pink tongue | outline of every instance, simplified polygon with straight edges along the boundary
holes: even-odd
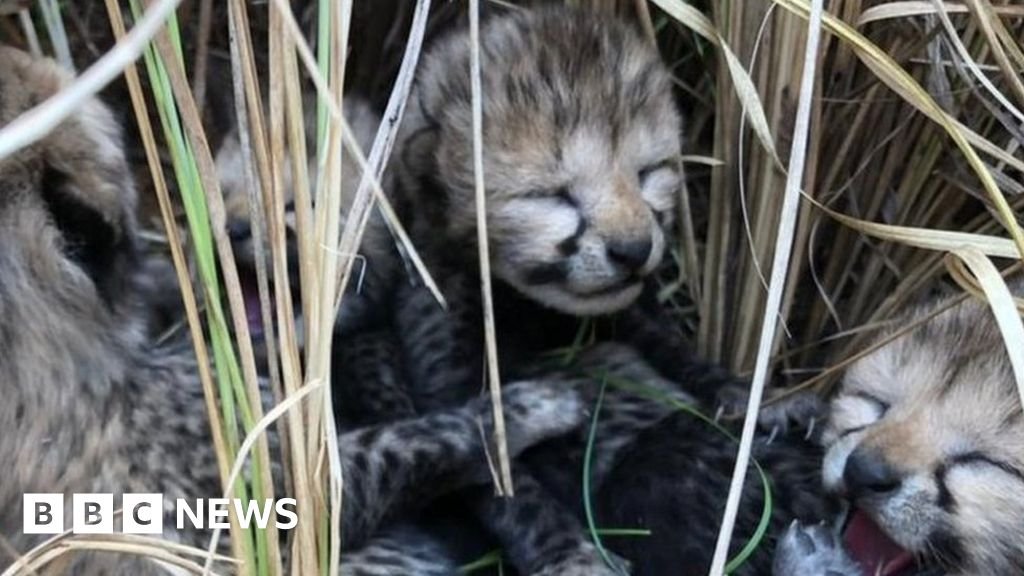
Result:
[[[844,534],[845,543],[848,551],[867,576],[898,576],[914,564],[913,555],[901,548],[893,541],[863,512],[856,510],[850,520]]]
[[[255,337],[263,335],[263,325],[260,300],[257,287],[253,284],[251,285],[243,283],[243,293],[247,319],[251,335]]]

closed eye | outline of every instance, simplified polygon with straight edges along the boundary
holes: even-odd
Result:
[[[878,418],[882,418],[888,411],[890,407],[890,404],[882,400],[877,397],[867,393],[858,391],[850,394],[852,396],[863,400],[873,405],[878,410]]]
[[[888,403],[872,395],[865,392],[856,391],[845,395],[845,397],[859,404],[858,408],[862,407],[866,409],[866,417],[861,419],[863,423],[846,429],[839,433],[839,437],[844,437],[862,430],[884,418],[890,407]]]
[[[1024,471],[1017,467],[1008,463],[991,457],[979,451],[973,451],[956,455],[950,458],[947,463],[947,467],[962,466],[986,466],[998,469],[1014,477],[1024,484]]]
[[[1024,471],[1006,462],[992,458],[978,450],[955,455],[938,465],[934,472],[934,476],[938,492],[938,505],[944,509],[951,512],[956,505],[956,500],[947,483],[947,476],[951,469],[958,467],[972,467],[983,466],[999,470],[1013,477],[1019,482],[1024,483]]]
[[[668,158],[663,160],[647,165],[638,172],[639,181],[642,187],[646,182],[650,176],[662,170],[668,170],[674,173],[678,171],[678,161],[674,158]]]
[[[533,190],[526,192],[521,196],[525,198],[552,200],[569,206],[574,208],[578,208],[578,203],[565,185],[554,189],[547,189]]]

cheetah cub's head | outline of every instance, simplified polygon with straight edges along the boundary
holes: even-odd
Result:
[[[823,471],[825,487],[846,497],[856,507],[846,531],[846,545],[867,574],[897,575],[913,570],[917,560],[955,574],[1018,574],[1024,572],[1024,420],[1011,366],[993,316],[984,302],[969,301],[941,314],[852,365],[831,408],[831,421],[824,435],[827,450]],[[915,310],[900,327],[937,309],[933,306]]]
[[[571,314],[586,315],[614,312],[632,303],[640,293],[642,282],[661,262],[680,184],[680,118],[672,98],[670,75],[655,49],[626,23],[560,6],[530,11],[520,11],[488,21],[481,32],[483,160],[491,257],[495,276],[540,303]],[[406,186],[421,191],[416,210],[433,215],[432,230],[461,248],[476,246],[469,37],[461,32],[443,41],[426,57],[406,126],[404,161]]]

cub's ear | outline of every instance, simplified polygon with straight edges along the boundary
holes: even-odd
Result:
[[[101,296],[109,305],[119,297],[138,257],[127,214],[120,214],[112,219],[85,200],[87,191],[79,189],[71,175],[48,164],[43,173],[41,184],[42,196],[54,226],[60,232],[65,257],[83,270],[92,280]]]

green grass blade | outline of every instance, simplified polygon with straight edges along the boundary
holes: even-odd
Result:
[[[460,567],[459,572],[463,574],[470,574],[487,568],[496,566],[500,567],[502,564],[502,549],[496,549],[489,552],[477,559]]]
[[[598,405],[595,412],[583,468],[587,470],[584,480],[584,506],[590,522],[589,483],[589,471],[590,453],[601,400],[604,394],[605,386],[609,384],[613,386],[664,404],[696,418],[735,443],[740,442],[738,437],[693,406],[680,401],[644,384],[604,374],[590,374],[591,377],[600,378],[602,385]],[[762,544],[769,528],[774,504],[769,476],[756,459],[750,459],[759,475],[764,495],[762,510],[758,525],[750,538],[743,547],[726,565],[726,573],[732,573],[739,569]],[[599,551],[604,549],[599,546]]]
[[[592,507],[591,482],[591,467],[594,443],[596,436],[596,432],[607,383],[607,374],[601,378],[601,386],[595,406],[587,441],[584,459],[582,484],[583,484],[584,509],[588,528],[595,546],[607,566],[619,573],[622,569],[613,561],[602,543],[601,535],[597,529]]]
[[[229,460],[235,458],[240,444],[239,420],[246,431],[252,428],[255,424],[243,383],[234,346],[222,305],[216,255],[205,197],[197,163],[179,117],[165,64],[152,45],[144,51],[144,60],[161,124],[170,153],[202,286],[217,382]],[[269,554],[265,531],[251,528],[231,536],[240,540],[249,572],[263,576],[269,572]],[[253,467],[251,486],[240,478],[232,487],[236,496],[247,506],[251,492],[253,498],[262,502],[266,481],[257,467]],[[172,16],[166,25],[177,57],[184,61],[176,18]],[[142,11],[138,0],[131,0],[130,5],[134,19],[138,19]]]

